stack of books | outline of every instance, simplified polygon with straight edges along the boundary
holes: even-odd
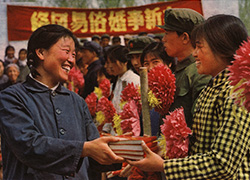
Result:
[[[134,160],[138,160],[143,159],[144,155],[144,153],[143,149],[141,145],[143,140],[120,140],[122,141],[114,142],[110,142],[109,145],[113,152],[117,155],[127,159]]]

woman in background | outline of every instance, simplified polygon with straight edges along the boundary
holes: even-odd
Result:
[[[165,50],[165,48],[162,42],[153,42],[145,47],[142,53],[140,60],[143,67],[147,67],[148,71],[149,71],[156,66],[162,64],[162,65],[166,65],[174,72],[176,64],[175,59],[172,57],[168,56],[168,55]]]
[[[8,45],[5,50],[4,65],[6,66],[11,63],[17,63],[18,60],[15,56],[15,48],[13,47],[14,46]]]
[[[17,65],[19,66],[20,72],[18,79],[19,81],[24,82],[26,79],[26,77],[30,72],[29,68],[27,64],[27,50],[23,48],[21,49],[20,49],[18,54],[19,54]]]
[[[133,83],[135,87],[140,85],[140,77],[136,74],[130,69],[131,65],[130,66],[129,61],[127,58],[128,49],[124,46],[119,45],[115,45],[115,46],[110,47],[107,52],[107,61],[110,65],[110,70],[112,74],[112,75],[117,76],[117,80],[113,84],[113,88],[112,86],[113,91],[113,95],[112,102],[118,113],[121,111],[120,104],[121,98],[120,96],[122,91],[126,86],[129,83]]]
[[[17,64],[11,63],[12,64],[8,64],[5,69],[6,71],[6,73],[8,77],[8,81],[5,83],[1,85],[0,90],[2,90],[6,88],[19,82],[21,82],[18,79],[18,77],[20,73],[19,66],[18,68]]]

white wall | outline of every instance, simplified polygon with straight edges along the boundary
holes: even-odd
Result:
[[[218,14],[224,13],[225,14],[230,14],[234,15],[238,17],[239,13],[238,0],[202,0],[202,2],[204,17],[207,18],[213,15]],[[0,59],[3,59],[5,50],[5,47],[10,44],[11,45],[15,47],[16,51],[16,57],[18,57],[18,51],[22,48],[27,48],[27,41],[14,41],[8,42],[7,27],[7,7],[6,3],[1,3],[0,1],[0,26],[1,24],[0,33]],[[30,4],[25,4],[28,5],[32,5]]]
[[[205,18],[207,18],[213,15],[220,14],[230,14],[239,17],[239,9],[238,0],[202,0],[203,12]]]
[[[6,4],[2,3],[0,3],[0,22],[1,26],[0,31],[0,59],[3,59],[5,48],[8,44],[7,35],[8,37],[7,30],[7,11]]]

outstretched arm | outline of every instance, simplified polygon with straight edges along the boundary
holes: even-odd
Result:
[[[101,137],[92,141],[89,141],[85,142],[83,146],[82,157],[86,157],[87,156],[92,158],[101,164],[105,165],[109,165],[115,163],[120,163],[124,162],[124,158],[118,156],[112,151],[108,145],[109,142],[114,142],[119,141],[119,138],[110,136],[106,136],[108,137]]]

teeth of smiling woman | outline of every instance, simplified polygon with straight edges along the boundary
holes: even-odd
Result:
[[[70,67],[68,66],[63,66],[62,68],[68,72],[70,71]]]

